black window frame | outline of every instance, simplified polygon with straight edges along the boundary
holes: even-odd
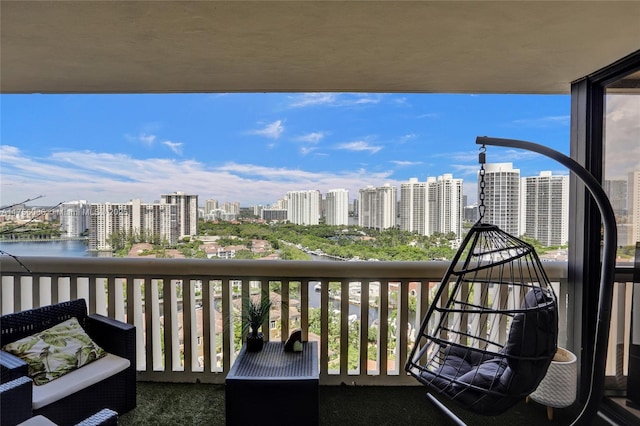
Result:
[[[601,220],[598,207],[578,178],[571,174],[569,188],[570,198],[569,225],[568,276],[568,294],[572,295],[568,308],[567,316],[577,320],[569,322],[567,333],[567,347],[578,355],[580,363],[579,374],[578,401],[585,402],[588,395],[593,357],[598,308],[601,252]],[[582,165],[602,184],[604,179],[604,163],[605,95],[608,86],[626,76],[640,70],[640,49],[606,67],[571,83],[571,109],[570,156]]]

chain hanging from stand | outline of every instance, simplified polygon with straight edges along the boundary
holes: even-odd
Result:
[[[479,195],[479,207],[478,205],[479,216],[478,223],[482,223],[484,217],[485,211],[485,172],[484,165],[486,161],[486,149],[485,145],[480,146],[479,159],[480,168],[479,173],[479,186],[480,190]]]

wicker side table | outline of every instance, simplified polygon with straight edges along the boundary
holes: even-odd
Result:
[[[571,352],[559,346],[553,359],[545,376],[537,388],[529,397],[532,400],[547,406],[547,416],[550,421],[553,420],[553,409],[567,407],[575,402],[577,390],[577,357]]]
[[[284,352],[283,342],[267,342],[261,352],[247,352],[244,345],[225,379],[225,401],[227,425],[248,425],[268,419],[274,424],[285,425],[317,425],[319,421],[319,375],[317,342],[306,342],[302,352]]]

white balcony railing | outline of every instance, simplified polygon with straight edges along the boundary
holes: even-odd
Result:
[[[2,283],[0,294],[2,314],[78,298],[86,298],[90,311],[131,323],[137,327],[137,365],[139,380],[156,381],[223,383],[240,345],[233,337],[241,321],[234,307],[241,298],[255,291],[276,299],[265,336],[271,340],[284,340],[294,328],[301,328],[304,340],[319,340],[321,384],[364,384],[395,385],[418,384],[404,372],[404,364],[412,343],[412,330],[418,328],[433,298],[434,289],[446,271],[448,262],[336,262],[304,261],[219,261],[188,259],[148,259],[20,257],[28,271],[12,258],[4,256],[0,260]],[[565,346],[567,339],[567,318],[571,311],[571,295],[567,293],[566,262],[548,262],[543,265],[560,299],[560,345]],[[630,293],[625,284],[618,284],[614,313],[610,375],[621,369],[614,355],[630,320],[623,314],[630,301]]]

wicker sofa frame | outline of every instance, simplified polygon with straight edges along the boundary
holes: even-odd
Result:
[[[2,393],[0,423],[4,426],[16,424],[33,416],[42,415],[59,425],[72,425],[78,423],[105,408],[116,411],[120,415],[136,407],[136,365],[135,326],[97,314],[88,315],[86,303],[84,299],[70,301],[0,316],[0,337],[2,346],[46,329],[75,316],[89,336],[106,351],[129,360],[130,366],[119,373],[37,410],[32,410],[32,381],[27,377],[27,364],[19,358],[4,351],[0,351],[0,365]]]

